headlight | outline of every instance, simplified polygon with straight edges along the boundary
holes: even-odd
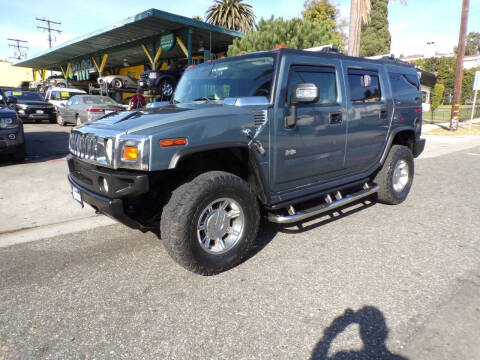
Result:
[[[28,105],[24,104],[16,104],[18,108],[24,109],[27,108]]]
[[[113,141],[112,139],[108,139],[106,142],[105,147],[105,153],[107,160],[108,163],[111,163],[113,156]]]
[[[149,78],[151,79],[155,79],[157,78],[157,74],[156,72],[153,72],[149,73]]]
[[[15,118],[0,118],[0,128],[4,129],[9,128],[14,128],[18,126],[18,120]]]
[[[115,151],[117,153],[116,157],[120,160],[118,167],[140,170],[148,170],[149,164],[149,153],[150,139],[142,136],[130,135],[126,135],[119,138],[118,147]]]

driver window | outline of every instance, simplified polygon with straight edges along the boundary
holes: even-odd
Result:
[[[66,104],[67,106],[71,106],[73,101],[72,99],[69,99]]]
[[[79,102],[79,98],[73,98],[72,105],[79,105],[80,101]]]
[[[290,72],[287,95],[287,103],[289,103],[294,85],[301,83],[312,83],[316,84],[319,90],[319,99],[316,104],[325,106],[337,104],[337,90],[335,70],[334,68],[326,67],[302,66],[293,66]]]

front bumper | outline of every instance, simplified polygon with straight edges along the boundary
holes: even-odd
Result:
[[[143,230],[147,228],[139,222],[127,214],[128,203],[132,200],[148,193],[150,187],[148,174],[142,174],[102,168],[78,160],[70,154],[67,158],[70,173],[68,177],[70,184],[81,192],[83,202],[88,204],[98,211],[132,228]],[[107,191],[103,186],[104,179],[109,185]]]
[[[12,129],[0,129],[0,155],[12,155],[21,151],[25,151],[25,141],[23,129],[20,125],[19,127]]]
[[[27,108],[25,109],[20,109],[17,113],[18,117],[22,119],[24,121],[29,120],[33,121],[38,120],[49,120],[56,119],[56,112],[54,108],[33,109]],[[40,114],[35,111],[43,111]]]
[[[426,139],[418,138],[417,140],[416,138],[413,148],[413,155],[415,158],[419,156],[423,151],[425,147],[426,141]]]

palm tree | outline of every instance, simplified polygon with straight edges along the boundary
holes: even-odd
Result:
[[[214,4],[207,9],[205,21],[213,25],[219,26],[233,30],[245,32],[251,29],[255,23],[255,17],[251,5],[243,3],[243,0],[214,0]]]
[[[348,51],[348,55],[353,56],[359,56],[360,45],[361,23],[368,25],[370,21],[371,5],[371,0],[351,0],[350,15],[349,36]],[[408,0],[400,0],[402,4],[406,5]]]

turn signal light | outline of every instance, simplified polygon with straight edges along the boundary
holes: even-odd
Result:
[[[187,143],[187,139],[185,138],[179,138],[175,139],[165,139],[160,141],[161,148],[162,147],[179,146],[186,145]]]
[[[123,151],[123,159],[128,160],[132,160],[136,161],[138,156],[138,148],[134,146],[124,146]]]

